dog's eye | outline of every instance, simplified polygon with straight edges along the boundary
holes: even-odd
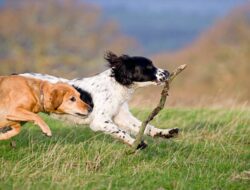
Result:
[[[76,100],[76,98],[75,97],[71,97],[70,100],[70,101],[75,102]]]

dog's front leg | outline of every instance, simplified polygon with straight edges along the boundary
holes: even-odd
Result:
[[[118,139],[127,144],[130,146],[134,143],[135,139],[130,136],[127,132],[119,128],[114,124],[112,120],[108,119],[103,119],[105,120],[100,120],[91,122],[90,127],[93,131],[101,131],[112,136],[117,139]],[[142,141],[138,146],[137,149],[142,149],[146,148],[147,144],[146,143]]]
[[[120,109],[119,113],[115,116],[114,120],[117,125],[123,129],[126,129],[130,131],[134,134],[137,134],[139,131],[142,122],[133,116],[129,110],[127,103],[124,103]],[[145,133],[146,134],[153,137],[158,137],[169,138],[173,137],[178,134],[179,130],[178,128],[166,129],[160,129],[148,124],[146,128]]]
[[[50,129],[47,124],[43,121],[41,117],[34,113],[26,110],[24,109],[18,108],[10,114],[6,116],[6,119],[13,121],[26,121],[33,122],[40,127],[43,133],[48,136],[52,136],[51,130]]]

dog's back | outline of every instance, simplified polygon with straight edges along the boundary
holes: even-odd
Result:
[[[13,76],[0,76],[0,91],[1,101],[2,101],[4,97],[12,95],[12,94],[16,96],[17,99],[19,94],[20,94],[23,96],[26,91],[34,91],[38,90],[41,81],[37,79],[24,77],[15,75],[11,75]],[[18,92],[18,93],[16,93],[14,92]],[[19,92],[23,92],[21,93],[19,93]]]
[[[19,74],[19,76],[22,76],[32,78],[41,80],[50,82],[51,83],[56,83],[60,82],[67,83],[69,82],[69,80],[62,78],[57,77],[46,74],[34,73],[22,73],[24,74]]]

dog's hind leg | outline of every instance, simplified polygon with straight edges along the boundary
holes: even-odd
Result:
[[[104,120],[93,121],[90,125],[90,128],[94,131],[101,131],[112,136],[117,139],[118,139],[127,144],[131,147],[135,140],[135,139],[130,136],[127,132],[121,129],[113,123],[114,122],[109,119],[106,119],[106,121],[103,117]],[[137,149],[143,149],[147,147],[147,144],[143,141],[138,145]]]
[[[13,125],[1,128],[0,133],[0,140],[5,140],[9,139],[14,136],[15,136],[20,133],[21,127],[19,123],[15,124],[13,124]]]
[[[136,134],[138,133],[142,122],[133,116],[129,110],[128,106],[127,104],[123,104],[118,114],[115,116],[114,121],[120,128],[125,129],[130,131],[131,133]],[[178,128],[166,129],[160,129],[148,124],[144,133],[150,136],[155,137],[171,138],[177,135],[179,131],[179,129]]]

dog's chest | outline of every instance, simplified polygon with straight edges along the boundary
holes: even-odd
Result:
[[[83,79],[85,80],[78,81],[78,85],[77,83],[73,84],[76,85],[89,92],[92,96],[94,104],[94,114],[97,113],[101,112],[101,114],[105,113],[103,114],[113,115],[117,114],[122,104],[123,104],[129,100],[131,96],[132,92],[132,91],[127,88],[125,88],[116,82],[108,75],[102,75],[94,77]]]
[[[125,102],[129,100],[131,95],[120,88],[116,88],[112,83],[106,83],[104,84],[99,84],[99,87],[97,84],[96,88],[90,89],[89,91],[91,92],[95,106],[99,107],[100,106],[104,106],[108,107],[112,109],[116,109],[117,108]]]

